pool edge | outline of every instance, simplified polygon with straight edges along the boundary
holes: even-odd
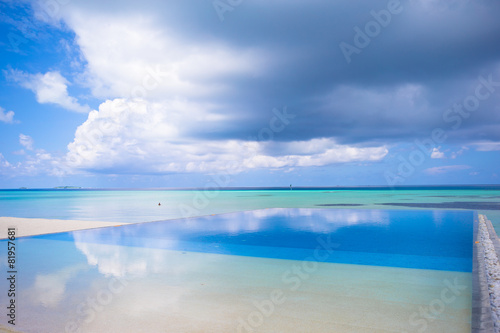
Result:
[[[473,225],[473,260],[472,293],[472,302],[471,333],[494,333],[494,324],[491,307],[484,258],[484,249],[479,237],[478,228],[479,224],[478,219],[478,215],[476,212]],[[495,249],[497,253],[500,246],[498,238],[491,225],[491,222],[485,218],[487,227],[490,234],[491,239],[493,234],[497,239],[492,240],[495,245]]]

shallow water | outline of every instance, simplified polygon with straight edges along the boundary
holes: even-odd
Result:
[[[296,267],[303,267],[303,261],[259,258],[112,245],[62,242],[58,244],[37,239],[30,244],[21,244],[27,253],[44,247],[47,255],[54,251],[64,251],[66,259],[50,263],[46,269],[30,269],[31,274],[23,274],[20,281],[24,289],[19,298],[18,321],[17,328],[24,332],[170,332],[302,332],[416,332],[424,327],[426,332],[470,332],[471,303],[470,298],[471,273],[328,263],[321,263],[300,275],[292,273]]]
[[[286,209],[266,209],[257,211],[151,223],[21,238],[17,240],[18,268],[17,329],[26,332],[346,332],[412,332],[422,330],[429,332],[470,332],[471,304],[471,233],[473,213],[465,211]],[[6,281],[2,278],[0,288],[7,290]],[[6,271],[5,258],[1,258],[2,270]]]
[[[496,186],[478,187],[438,188],[432,187],[393,189],[366,189],[340,188],[305,190],[222,190],[217,188],[181,191],[177,190],[122,190],[118,191],[106,190],[0,190],[0,216],[106,221],[127,223],[163,220],[266,208],[319,208],[395,209],[419,209],[419,203],[422,209],[440,209],[440,207],[425,207],[429,204],[439,204],[445,209],[471,209],[486,215],[491,221],[496,231],[500,234],[500,211],[498,207],[500,200],[500,187]],[[405,208],[404,204],[415,205]],[[486,208],[484,204],[492,204]],[[389,205],[396,202],[397,206]]]

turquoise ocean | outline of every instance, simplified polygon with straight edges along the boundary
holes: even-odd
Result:
[[[473,210],[486,215],[492,222],[497,232],[500,233],[500,185],[483,186],[402,187],[398,188],[368,187],[292,188],[219,188],[206,188],[181,190],[165,189],[150,190],[146,189],[121,190],[111,189],[58,189],[0,190],[0,216],[73,220],[87,220],[132,223],[154,221],[267,208],[291,208],[380,209],[462,209]]]

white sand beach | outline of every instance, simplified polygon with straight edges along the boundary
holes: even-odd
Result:
[[[66,220],[50,219],[32,218],[0,217],[0,239],[6,239],[8,228],[12,227],[16,227],[16,236],[18,237],[38,235],[65,232],[79,230],[115,226],[123,224],[118,222],[89,221],[75,220]]]

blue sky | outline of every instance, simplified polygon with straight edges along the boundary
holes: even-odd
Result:
[[[301,186],[449,184],[499,184],[500,171],[500,3],[486,0],[366,1],[235,1],[215,0],[168,2],[155,0],[108,2],[89,0],[18,1],[0,0],[0,188],[73,186],[92,187],[178,187],[229,186]]]

